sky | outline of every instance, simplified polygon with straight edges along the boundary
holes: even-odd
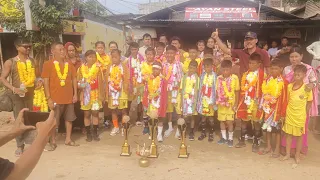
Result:
[[[116,14],[123,13],[135,13],[135,14],[139,13],[138,6],[139,3],[147,3],[150,1],[148,0],[98,0],[109,9]],[[157,0],[152,0],[152,2],[155,1]]]

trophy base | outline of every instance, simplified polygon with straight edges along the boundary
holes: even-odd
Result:
[[[149,155],[148,158],[158,158],[159,154],[155,154],[153,155]]]
[[[120,155],[121,156],[131,156],[132,153],[130,151],[130,146],[122,146],[122,151]]]
[[[178,158],[188,158],[190,153],[186,153],[188,154],[179,154]]]

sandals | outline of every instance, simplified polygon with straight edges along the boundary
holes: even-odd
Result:
[[[279,158],[280,156],[280,154],[273,153],[271,156],[273,158]]]
[[[81,145],[75,143],[74,141],[70,141],[70,142],[64,144],[67,146],[71,146],[76,147]]]
[[[260,155],[265,155],[271,152],[273,150],[269,149],[268,150],[266,149],[261,149],[263,150],[259,150],[258,153]]]
[[[52,144],[48,143],[45,147],[44,151],[53,151],[57,148],[57,144]]]

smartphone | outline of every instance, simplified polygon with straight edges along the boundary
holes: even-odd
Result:
[[[25,125],[37,126],[36,125],[36,123],[46,121],[48,118],[50,113],[48,112],[39,112],[29,111],[25,111],[24,114],[24,121]]]

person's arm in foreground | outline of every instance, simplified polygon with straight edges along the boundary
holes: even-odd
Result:
[[[315,44],[316,43],[313,43],[306,48],[307,52],[309,52],[314,58],[316,55],[314,51],[313,51]]]
[[[56,122],[55,118],[54,117],[54,111],[51,111],[48,119],[44,122],[40,122],[36,124],[36,126],[38,134],[31,146],[27,149],[15,163],[15,165],[9,176],[8,176],[6,180],[23,180],[27,178],[35,167],[38,162],[40,158],[44,148],[48,141],[48,138],[53,131],[55,130]],[[18,116],[21,120],[22,123],[23,121],[23,109],[19,114],[19,116]]]

